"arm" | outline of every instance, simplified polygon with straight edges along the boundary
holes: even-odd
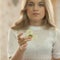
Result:
[[[8,36],[8,53],[10,58],[8,59],[13,60],[22,60],[22,54],[23,56],[22,50],[21,52],[18,46],[18,44],[15,32],[17,32],[11,29],[9,29]]]
[[[60,58],[58,59],[54,59],[53,56],[51,60],[60,60]]]
[[[17,31],[10,30],[9,37],[9,53],[11,57],[10,60],[22,60],[24,52],[25,52],[27,45],[27,41],[29,41],[28,38],[21,38],[19,37],[23,34],[21,32],[17,37],[15,32]],[[14,53],[14,54],[13,55],[13,53]]]
[[[60,32],[58,28],[56,31],[55,40],[53,48],[52,56],[52,60],[60,60]]]
[[[15,53],[11,58],[11,60],[22,60],[23,56],[23,52],[21,51],[19,47],[18,47],[17,51]]]

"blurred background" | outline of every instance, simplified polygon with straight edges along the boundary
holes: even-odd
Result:
[[[13,22],[19,18],[20,14],[20,8],[21,0],[0,0],[0,59],[3,60],[8,60],[7,56],[8,54],[7,55],[7,51],[8,43],[7,45],[8,42],[8,38],[7,40],[8,36],[8,32],[9,28]],[[52,0],[52,1],[54,8],[55,15],[57,23],[57,26],[60,30],[60,16],[59,18],[60,10],[60,0]]]

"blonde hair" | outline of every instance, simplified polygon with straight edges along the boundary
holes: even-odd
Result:
[[[45,20],[42,20],[42,27],[43,25],[48,28],[53,27],[55,28],[56,26],[56,22],[54,18],[54,13],[53,6],[51,0],[44,0],[45,4],[46,12]],[[14,29],[21,29],[19,28],[23,29],[28,28],[29,24],[28,16],[27,16],[25,7],[26,7],[27,0],[22,0],[21,5],[20,17],[17,22],[16,20],[15,22],[12,26],[11,28]]]

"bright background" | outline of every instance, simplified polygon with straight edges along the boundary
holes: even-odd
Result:
[[[8,30],[12,23],[19,18],[20,10],[20,5],[21,1],[19,0],[0,0],[0,59],[3,60],[7,60],[8,59],[7,56],[7,51],[8,43],[7,45],[8,41],[7,37],[8,35]],[[57,22],[57,25],[60,30],[60,15],[59,17],[60,11],[60,0],[57,0],[55,3],[55,0],[52,0],[53,2],[55,13],[56,18]],[[14,5],[13,2],[12,1],[14,1]],[[18,3],[15,3],[16,2]]]

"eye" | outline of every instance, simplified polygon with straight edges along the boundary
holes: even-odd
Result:
[[[44,3],[40,3],[38,4],[40,7],[44,7]]]
[[[30,3],[30,4],[27,5],[32,6],[34,5]]]
[[[30,6],[34,6],[34,4],[33,3],[29,3],[26,5]]]
[[[33,4],[29,3],[28,6],[33,6]]]

